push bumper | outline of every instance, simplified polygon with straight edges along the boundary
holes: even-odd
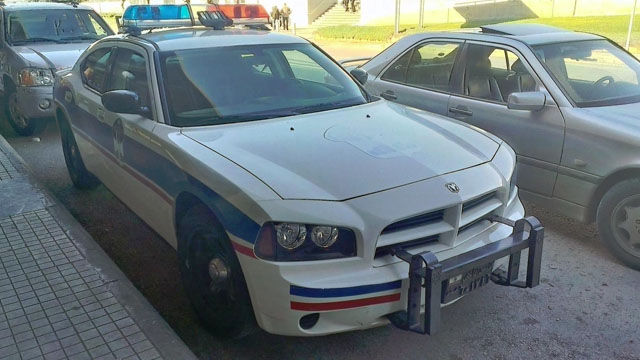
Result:
[[[400,247],[393,250],[395,255],[410,264],[407,310],[388,316],[392,323],[402,329],[422,334],[434,334],[439,329],[441,305],[451,301],[487,283],[490,279],[499,285],[526,288],[532,288],[539,285],[544,229],[538,219],[531,217],[514,221],[494,215],[491,220],[513,227],[513,233],[506,238],[451,258],[441,261],[430,251],[412,255]],[[497,260],[509,255],[509,263],[506,276],[498,273],[491,274],[492,265]],[[518,280],[521,252],[528,248],[528,257],[526,281]],[[422,313],[422,298],[424,288],[425,309]],[[454,290],[451,289],[451,279],[455,279]],[[455,298],[451,299],[452,293]]]
[[[18,107],[21,113],[28,118],[38,118],[53,117],[54,115],[53,88],[48,86],[38,87],[16,87],[17,95]]]

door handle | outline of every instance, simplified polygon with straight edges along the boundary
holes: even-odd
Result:
[[[473,112],[465,108],[455,107],[450,107],[449,110],[450,113],[466,116],[470,116],[469,117],[473,115]]]
[[[397,96],[393,91],[389,90],[380,94],[380,96],[387,100],[394,101],[392,100],[397,100]]]

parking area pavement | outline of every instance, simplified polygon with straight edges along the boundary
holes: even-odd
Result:
[[[67,211],[37,183],[3,137],[0,135],[0,359],[83,359],[87,358],[118,359],[185,359],[194,358],[193,354],[119,269]]]

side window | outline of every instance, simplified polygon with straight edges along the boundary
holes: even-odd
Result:
[[[129,49],[119,48],[117,52],[110,74],[109,90],[128,90],[136,93],[139,97],[142,106],[151,107],[150,101],[149,86],[147,79],[146,59],[141,55]]]
[[[407,84],[423,88],[445,91],[449,90],[449,83],[460,44],[459,43],[437,42],[424,44],[420,46],[414,51],[409,63],[406,79]]]
[[[413,51],[408,51],[389,67],[381,77],[381,79],[387,81],[404,83],[407,70]]]
[[[101,48],[96,50],[87,56],[81,65],[82,80],[87,86],[101,93],[105,91],[107,67],[112,53],[112,48]]]
[[[514,53],[508,50],[482,45],[470,44],[468,50],[464,81],[464,95],[485,100],[505,103],[511,94],[517,92],[535,91],[536,87],[536,82],[520,58]]]

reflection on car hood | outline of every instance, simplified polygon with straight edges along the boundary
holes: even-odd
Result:
[[[614,106],[592,107],[578,109],[590,115],[602,120],[615,122],[617,125],[621,125],[640,130],[640,103],[630,103],[632,104],[618,105]]]
[[[61,44],[45,43],[31,44],[20,46],[13,46],[14,51],[28,62],[28,66],[46,68],[51,68],[57,70],[72,67],[80,56],[91,43],[89,42],[74,42],[72,43]]]
[[[439,116],[383,101],[360,106],[292,117],[237,124],[185,129],[183,133],[196,141],[226,157],[259,178],[285,199],[343,200],[385,190],[474,166],[491,160],[499,146],[497,142],[470,127],[458,124]]]

